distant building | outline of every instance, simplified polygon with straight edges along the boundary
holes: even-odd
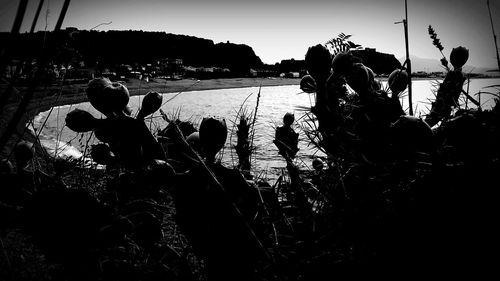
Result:
[[[130,78],[133,77],[132,71],[133,73],[133,68],[131,65],[125,64],[121,64],[116,67],[116,72],[118,76],[122,79],[126,78]]]
[[[430,75],[427,72],[423,71],[416,71],[418,72],[413,72],[412,75],[412,77],[418,77],[422,78],[427,77]]]
[[[227,68],[217,67],[212,66],[210,67],[202,67],[184,66],[183,68],[184,72],[184,76],[187,77],[202,79],[227,78],[231,76],[231,70]]]
[[[279,73],[297,72],[301,73],[306,72],[306,67],[305,60],[300,60],[291,59],[287,60],[283,60],[277,65]]]
[[[250,76],[253,77],[276,77],[278,76],[278,72],[274,70],[264,69],[250,69]]]
[[[185,72],[196,72],[197,70],[197,68],[192,66],[184,66],[183,68]]]
[[[298,72],[287,72],[285,73],[281,73],[279,76],[282,78],[300,78],[300,73]]]
[[[65,30],[66,31],[71,33],[72,32],[78,31],[78,28],[74,27],[66,27]]]
[[[363,50],[353,50],[351,51],[353,55],[361,59],[364,65],[372,69],[375,73],[380,75],[385,74],[389,74],[395,69],[401,67],[401,64],[396,58],[393,54],[389,54],[377,52],[375,48],[366,48]]]
[[[183,65],[183,59],[173,58],[166,58],[159,61],[159,70],[162,74],[170,76],[179,76],[184,74],[185,70],[184,66]]]
[[[96,73],[97,71],[93,68],[78,68],[74,70],[73,71],[73,76],[77,78],[84,78],[89,79],[89,80],[94,78],[97,76]]]

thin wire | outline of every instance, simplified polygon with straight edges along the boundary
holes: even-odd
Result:
[[[111,21],[109,22],[107,22],[101,23],[91,28],[90,30],[93,30],[100,26],[105,25],[109,25],[113,22]]]

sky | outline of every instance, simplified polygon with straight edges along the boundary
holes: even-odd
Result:
[[[404,0],[244,0],[171,0],[167,1],[157,0],[72,0],[62,27],[77,27],[78,29],[163,31],[169,33],[189,35],[213,40],[215,42],[229,42],[250,45],[264,63],[273,64],[284,59],[303,59],[308,47],[318,44],[322,44],[341,33],[352,34],[351,41],[366,47],[376,48],[380,52],[393,54],[398,58],[406,56],[403,24],[395,24],[404,18]],[[444,54],[448,57],[453,47],[463,46],[469,49],[470,53],[468,64],[479,67],[496,67],[496,55],[490,20],[485,0],[408,0],[408,17],[410,54],[422,58],[441,59],[441,54],[433,45],[427,31],[429,25],[433,26],[444,47]],[[46,0],[35,30],[53,30],[59,16],[63,0]],[[11,31],[19,0],[0,0],[0,31]],[[28,6],[21,32],[29,31],[39,0],[29,0]],[[495,32],[500,34],[500,0],[490,0]]]

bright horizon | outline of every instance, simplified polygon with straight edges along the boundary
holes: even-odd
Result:
[[[156,31],[194,36],[212,40],[216,43],[229,41],[233,43],[250,45],[264,63],[273,64],[284,59],[303,59],[308,47],[323,43],[342,32],[352,35],[352,41],[365,47],[375,48],[381,52],[393,54],[398,58],[405,56],[405,47],[403,25],[394,23],[404,19],[404,0],[343,0],[333,1],[319,0],[299,1],[257,0],[253,1],[229,0],[206,1],[198,0],[175,0],[168,3],[158,0],[133,1],[129,0],[88,0],[86,1],[71,1],[62,28],[71,27],[88,30],[96,27],[95,30],[133,30]],[[467,47],[470,52],[468,64],[478,67],[497,68],[496,56],[489,15],[485,0],[408,0],[408,12],[410,55],[422,58],[441,59],[441,54],[433,45],[427,31],[429,25],[433,26],[444,47],[444,53],[448,58],[451,49],[460,45]],[[35,30],[53,30],[61,9],[63,0],[46,0]],[[19,2],[0,0],[0,31],[10,31]],[[30,0],[20,32],[29,31],[39,1]],[[494,0],[490,4],[496,34],[500,33],[500,1]]]

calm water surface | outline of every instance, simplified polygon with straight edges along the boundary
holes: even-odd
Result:
[[[297,157],[301,164],[310,167],[311,159],[317,151],[309,145],[300,127],[301,121],[300,117],[304,114],[297,106],[311,107],[314,96],[302,93],[298,85],[284,86],[262,87],[260,94],[255,127],[255,136],[254,143],[256,150],[253,167],[260,171],[267,171],[272,174],[284,167],[286,162],[278,155],[278,150],[272,142],[276,126],[280,126],[283,115],[287,112],[294,112],[296,119],[296,131],[301,133],[300,150]],[[255,110],[259,91],[258,87],[245,88],[183,92],[161,107],[170,116],[177,116],[182,120],[189,120],[197,125],[205,116],[217,116],[225,119],[230,133],[234,130],[233,125],[236,120],[237,113],[242,107],[249,114]],[[98,141],[89,133],[79,135],[64,126],[64,120],[67,113],[76,108],[86,110],[98,118],[102,115],[88,103],[82,103],[54,108],[51,113],[43,112],[36,117],[35,126],[39,128],[47,118],[47,122],[41,134],[42,141],[51,151],[79,157],[87,144],[91,144]],[[426,114],[430,105],[429,99],[433,99],[433,90],[437,81],[431,80],[413,81],[413,106],[417,116]],[[493,96],[487,94],[477,95],[479,91],[495,91],[491,88],[483,88],[493,85],[500,85],[500,79],[477,79],[470,82],[469,91],[476,100],[480,100],[486,110],[493,105]],[[228,165],[237,164],[237,156],[231,147],[236,144],[236,137],[229,135],[222,156],[223,162]],[[153,131],[167,126],[157,112],[152,118],[147,119],[147,123]],[[137,112],[142,100],[142,96],[135,96],[130,99],[129,106],[134,110],[133,115]],[[162,94],[164,102],[174,97],[176,93]],[[403,96],[402,101],[403,106],[407,111],[408,107],[407,98]],[[463,86],[466,91],[468,86]]]

